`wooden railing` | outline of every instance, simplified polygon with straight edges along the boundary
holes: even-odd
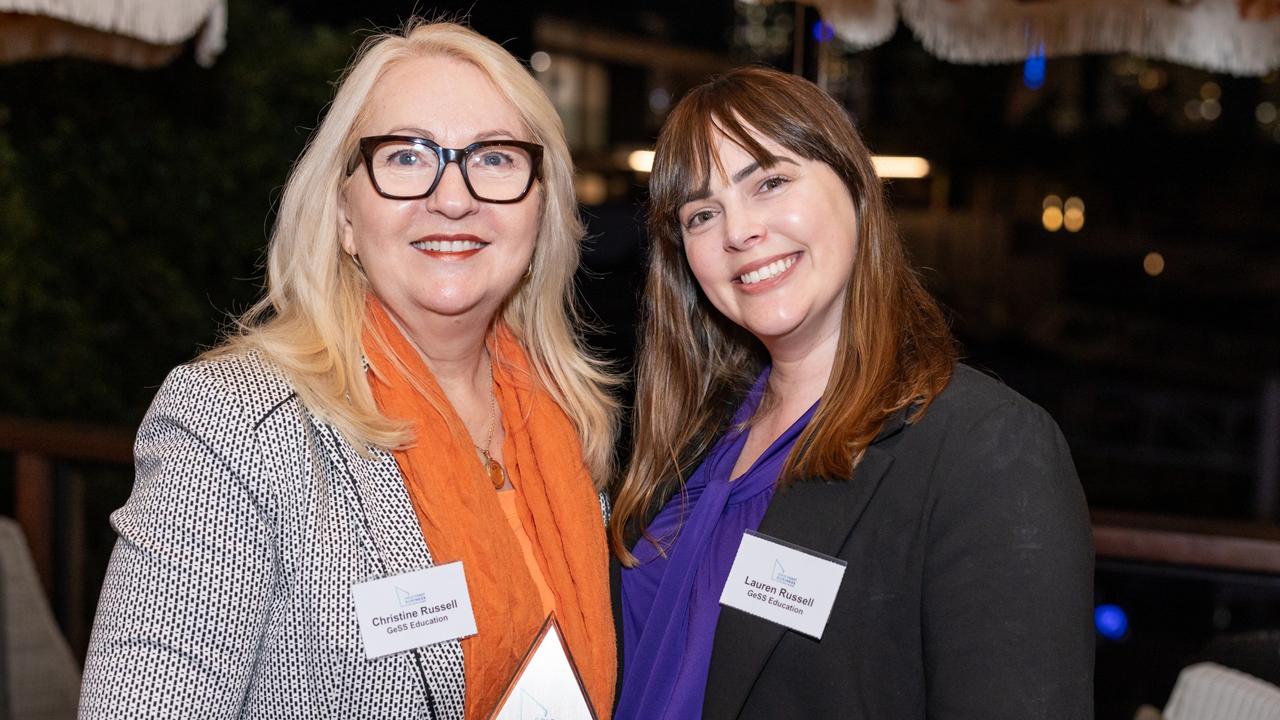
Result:
[[[55,422],[0,416],[0,452],[12,453],[15,483],[13,502],[15,518],[25,531],[34,565],[70,645],[79,654],[87,644],[90,618],[84,609],[98,593],[98,587],[86,587],[86,552],[85,483],[79,469],[92,464],[132,467],[133,430],[117,427]]]
[[[89,617],[77,609],[85,606],[86,592],[96,593],[98,589],[85,587],[85,550],[84,483],[73,468],[82,464],[132,465],[133,429],[126,428],[50,422],[0,416],[0,452],[12,453],[16,480],[14,504],[16,518],[26,533],[37,570],[54,607],[64,621],[64,629],[73,648],[82,648],[87,641]],[[1124,560],[1219,571],[1280,575],[1280,526],[1249,522],[1213,520],[1100,510],[1091,513],[1098,560]],[[104,518],[91,518],[89,522],[103,522]]]
[[[1280,526],[1254,522],[1218,520],[1154,515],[1128,512],[1096,510],[1092,512],[1095,545],[1098,559],[1139,561],[1216,570],[1280,575]]]

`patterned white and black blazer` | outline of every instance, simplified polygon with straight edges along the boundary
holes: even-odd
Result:
[[[433,564],[394,458],[384,451],[363,458],[332,427],[311,415],[278,371],[250,352],[175,368],[161,388],[140,428],[135,448],[136,480],[129,502],[110,517],[119,536],[102,591],[85,668],[80,705],[81,718],[179,718],[462,719],[464,693],[463,655],[457,640],[368,661],[363,653],[351,593],[353,583],[428,567]]]

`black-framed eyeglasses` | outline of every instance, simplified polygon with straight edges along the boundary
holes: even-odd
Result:
[[[480,141],[459,149],[445,148],[422,137],[387,135],[361,138],[346,167],[348,177],[354,173],[362,158],[375,189],[383,197],[400,200],[425,198],[435,191],[449,163],[456,162],[460,168],[464,183],[471,195],[481,201],[493,203],[513,203],[524,199],[539,174],[543,151],[542,145],[514,140],[496,140]]]

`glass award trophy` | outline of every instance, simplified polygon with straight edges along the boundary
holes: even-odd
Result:
[[[544,623],[490,716],[489,720],[598,720],[553,612]]]

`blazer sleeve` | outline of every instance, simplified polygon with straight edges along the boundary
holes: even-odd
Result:
[[[177,368],[164,383],[140,429],[135,447],[136,477],[130,499],[110,517],[118,536],[101,594],[85,666],[80,705],[80,718],[230,718],[239,716],[267,621],[276,578],[273,536],[266,503],[253,489],[254,432],[239,403],[242,395],[206,367],[196,365]]]
[[[932,720],[1018,720],[1091,718],[1094,644],[1092,625],[1093,548],[1087,506],[1066,444],[1054,421],[1038,407],[1020,399],[999,404],[964,432],[953,435],[943,451],[929,509],[922,618],[928,716]]]

